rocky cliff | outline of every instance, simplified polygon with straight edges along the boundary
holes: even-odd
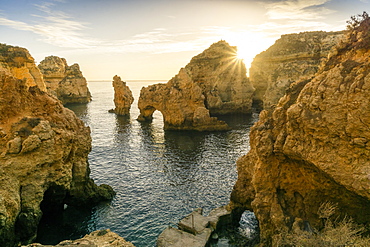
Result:
[[[190,129],[203,131],[206,130],[224,130],[228,129],[227,124],[209,116],[216,115],[250,113],[252,104],[252,97],[254,89],[246,76],[246,71],[244,63],[240,60],[236,58],[236,47],[233,47],[224,41],[220,41],[211,45],[208,49],[193,58],[188,65],[181,69],[179,73],[166,84],[159,84],[150,86],[142,89],[139,100],[140,115],[138,119],[143,121],[151,119],[154,111],[157,110],[161,111],[163,115],[166,129]]]
[[[81,247],[135,247],[132,243],[126,241],[121,237],[115,233],[108,230],[98,230],[87,235],[80,239],[74,240],[66,240],[54,246],[50,245],[34,244],[36,243],[25,246],[21,247],[63,247],[61,246],[68,247],[78,246]]]
[[[78,64],[68,65],[65,59],[55,56],[50,56],[44,59],[38,66],[38,67],[43,75],[47,90],[50,94],[55,95],[63,104],[74,103],[87,103],[91,101],[91,95],[87,86],[87,82],[80,69]]]
[[[122,81],[120,77],[116,75],[113,79],[113,83],[112,84],[114,88],[114,97],[115,109],[111,110],[111,112],[113,112],[117,114],[118,115],[129,115],[131,106],[134,100],[132,93],[130,89],[126,84],[126,82]]]
[[[343,32],[321,32],[305,32],[294,34],[289,34],[283,35],[270,48],[256,56],[251,65],[250,72],[250,79],[255,89],[254,101],[258,103],[266,109],[276,105],[285,92],[293,82],[311,78],[317,72],[320,65],[327,57],[331,49],[337,44],[339,40],[343,38]]]
[[[27,49],[3,44],[0,43],[0,73],[11,76],[21,80],[25,79],[25,85],[28,87],[34,86],[38,86],[42,91],[46,91],[45,83],[44,82],[43,77],[39,69],[35,66],[35,62],[33,58],[30,54]]]
[[[162,113],[164,122],[164,129],[171,130],[188,130],[207,131],[228,130],[229,128],[225,122],[217,120],[215,117],[210,117],[209,110],[205,107],[204,102],[205,98],[200,87],[194,83],[186,69],[182,68],[179,73],[166,84],[157,84],[142,88],[141,90],[138,104],[140,111],[139,121],[151,121],[154,110],[158,110]]]
[[[254,89],[246,75],[246,69],[245,65],[241,59],[237,59],[237,48],[234,46],[230,46],[226,41],[220,41],[213,44],[207,49],[198,55],[192,58],[189,64],[187,64],[185,68],[193,81],[196,84],[200,87],[205,98],[205,104],[211,115],[219,115],[241,113],[251,113],[252,97]]]
[[[89,177],[90,172],[87,160],[91,147],[90,129],[84,125],[82,121],[77,118],[73,112],[63,107],[60,101],[51,96],[36,86],[29,86],[29,80],[25,78],[21,80],[16,78],[6,71],[0,71],[0,246],[14,246],[18,243],[28,243],[35,238],[39,221],[43,215],[63,209],[64,204],[75,206],[85,205],[90,206],[102,200],[112,199],[114,192],[108,185],[97,186]],[[30,71],[38,71],[36,64],[29,62]],[[21,49],[21,53],[27,53],[25,49]],[[11,48],[12,52],[19,48]]]
[[[251,151],[237,161],[238,179],[232,192],[230,207],[235,208],[248,208],[254,211],[259,221],[261,232],[261,241],[264,246],[271,246],[279,233],[289,230],[300,221],[303,228],[308,229],[312,227],[319,229],[323,226],[323,219],[318,216],[318,209],[323,203],[330,202],[339,206],[338,217],[351,216],[356,223],[370,224],[370,152],[370,78],[370,20],[369,18],[359,26],[350,31],[346,39],[337,46],[328,60],[312,79],[298,81],[292,84],[283,98],[281,98],[275,109],[261,112],[260,119],[253,127],[250,133]]]

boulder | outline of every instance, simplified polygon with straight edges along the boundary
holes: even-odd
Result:
[[[311,78],[318,71],[319,67],[328,56],[331,50],[344,36],[344,32],[332,32],[317,31],[313,32],[305,32],[283,35],[269,48],[255,57],[251,65],[250,71],[250,80],[256,90],[253,100],[265,109],[275,106],[291,84],[297,81]]]
[[[89,176],[90,171],[88,163],[88,155],[91,149],[90,129],[68,109],[64,108],[60,101],[42,90],[37,86],[29,86],[27,78],[21,80],[11,75],[7,72],[0,71],[0,127],[1,131],[0,144],[0,246],[11,247],[19,243],[27,244],[36,238],[38,222],[46,211],[56,212],[63,209],[64,204],[76,206],[92,207],[100,201],[113,199],[114,194],[112,188],[107,185],[97,186]],[[38,71],[34,63],[32,71]]]
[[[83,247],[135,247],[132,243],[126,241],[121,237],[108,229],[109,230],[101,230],[95,231],[87,235],[80,239],[74,240],[67,240],[63,241],[56,245],[44,245],[35,243],[21,247],[72,247],[76,246]]]
[[[130,89],[126,84],[126,82],[122,81],[120,77],[116,75],[115,75],[113,79],[113,83],[112,84],[114,88],[114,97],[115,109],[109,111],[118,114],[116,115],[121,115],[125,116],[130,114],[130,109],[132,104],[134,100],[132,93]]]
[[[87,103],[91,101],[91,95],[87,86],[87,82],[85,78],[80,70],[79,65],[75,63],[74,65],[68,66],[66,59],[55,56],[49,56],[42,60],[38,66],[43,76],[46,86],[48,92],[56,97],[61,100],[64,105],[70,103]]]
[[[370,60],[370,47],[369,36],[370,20],[368,17],[363,23],[349,32],[344,40],[338,44],[327,60],[312,79],[299,80],[292,84],[274,109],[261,111],[260,119],[252,128],[250,134],[251,149],[247,155],[240,158],[237,162],[238,178],[231,195],[231,209],[244,208],[251,209],[258,218],[261,234],[261,242],[264,247],[276,244],[275,239],[283,232],[287,232],[297,226],[297,222],[305,222],[306,225],[319,230],[323,227],[323,220],[318,213],[321,205],[329,202],[339,208],[333,218],[351,217],[354,222],[369,226],[370,222],[370,159]]]

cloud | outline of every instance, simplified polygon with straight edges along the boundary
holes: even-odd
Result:
[[[82,32],[83,30],[87,29],[86,23],[78,22],[66,14],[60,11],[53,11],[51,7],[55,6],[53,2],[46,2],[41,5],[35,5],[42,14],[40,15],[31,15],[37,19],[34,23],[29,23],[11,20],[4,17],[0,17],[0,25],[7,26],[19,30],[26,31],[30,31],[41,36],[41,40],[45,42],[59,47],[78,48],[91,48],[99,44],[98,40],[84,38]],[[58,1],[62,3],[62,0]]]
[[[285,19],[298,20],[315,20],[324,18],[324,16],[328,14],[333,13],[333,11],[325,7],[325,4],[331,0],[286,0],[281,2],[269,3],[264,6],[267,10],[266,16],[271,20],[281,20]]]

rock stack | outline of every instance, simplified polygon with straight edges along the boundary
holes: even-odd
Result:
[[[130,109],[132,104],[134,100],[132,93],[130,89],[126,84],[126,82],[122,81],[120,77],[116,75],[115,74],[112,84],[114,88],[114,99],[115,109],[110,110],[110,112],[113,112],[119,115],[125,116],[130,114]]]
[[[49,93],[57,97],[64,105],[70,103],[87,103],[91,101],[91,95],[87,86],[87,82],[85,78],[80,70],[79,65],[75,63],[74,65],[68,66],[66,59],[55,56],[49,56],[39,63],[38,67],[43,75],[43,76],[47,90]]]

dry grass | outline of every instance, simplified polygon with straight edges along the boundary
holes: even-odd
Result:
[[[293,232],[280,234],[276,242],[276,246],[288,246],[311,247],[342,247],[346,246],[361,247],[370,246],[370,238],[363,237],[364,228],[354,223],[352,219],[348,217],[346,217],[340,221],[331,219],[334,214],[337,210],[337,206],[332,203],[328,202],[321,205],[318,211],[318,216],[324,220],[324,229],[320,231],[313,230],[312,232],[303,231],[298,229]]]

